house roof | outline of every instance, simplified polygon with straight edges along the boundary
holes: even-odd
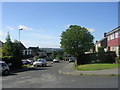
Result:
[[[96,42],[96,44],[99,43],[107,38],[108,37],[105,37],[100,40]]]
[[[21,43],[17,43],[19,44],[21,49],[26,49],[26,47]]]
[[[120,26],[118,26],[118,27],[108,32],[106,35],[109,35],[115,32],[120,30]]]

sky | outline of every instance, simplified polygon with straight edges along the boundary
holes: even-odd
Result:
[[[104,32],[108,32],[117,27],[118,25],[118,3],[116,2],[3,2],[2,5],[2,30],[0,31],[0,35],[2,35],[2,37],[0,39],[1,41],[5,42],[5,39],[8,32],[10,33],[11,39],[12,41],[17,40],[19,40],[19,28],[24,28],[24,29],[20,31],[20,41],[27,47],[34,47],[38,46],[41,48],[59,48],[60,46],[60,39],[61,33],[67,29],[70,25],[78,25],[82,27],[86,27],[91,33],[95,38],[94,41],[102,39],[104,35]]]

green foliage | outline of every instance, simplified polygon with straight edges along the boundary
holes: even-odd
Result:
[[[8,31],[8,35],[7,35],[5,44],[3,44],[2,51],[3,56],[13,56],[13,44],[10,38],[9,32]]]
[[[41,56],[36,56],[35,61],[37,61],[40,57]]]
[[[116,63],[120,63],[120,58],[118,57],[116,57],[115,60]]]
[[[84,64],[95,63],[115,63],[116,53],[112,51],[110,51],[108,52],[97,53],[85,54],[84,57]]]
[[[65,61],[69,61],[69,57],[65,57]]]
[[[20,58],[21,60],[22,55],[22,51],[21,50],[19,42],[20,44],[20,42],[16,40],[15,39],[13,46],[13,56],[15,57],[16,56]]]
[[[53,59],[57,56],[57,52],[55,51],[53,51],[52,54],[51,58]]]
[[[98,52],[105,52],[104,47],[98,47]]]
[[[12,69],[17,69],[22,67],[22,63],[21,59],[17,58],[19,57],[7,56],[3,56],[2,59],[4,61],[8,64],[9,63],[13,64],[9,67]]]
[[[57,56],[61,61],[63,59],[64,51],[62,50],[58,50],[57,52]]]
[[[16,68],[17,67],[21,67],[22,64],[21,63],[22,52],[20,46],[19,47],[20,43],[19,45],[20,42],[16,40],[13,42],[11,41],[9,33],[7,34],[9,35],[7,35],[5,44],[3,44],[2,51],[2,58],[5,62],[9,63],[7,62],[12,63],[12,67]]]
[[[80,61],[82,63],[81,59],[82,61],[81,57],[84,53],[85,52],[89,50],[90,50],[90,49],[93,45],[93,39],[94,39],[93,35],[91,35],[90,31],[86,30],[88,29],[77,25],[72,25],[67,29],[65,29],[67,30],[63,32],[61,36],[61,43],[60,41],[61,46],[65,51],[66,52],[69,54],[73,55],[73,56],[77,57],[78,60],[76,61]]]
[[[2,48],[0,48],[0,59],[2,56]]]

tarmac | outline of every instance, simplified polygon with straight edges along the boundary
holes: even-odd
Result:
[[[59,73],[67,75],[103,75],[116,76],[120,75],[120,74],[119,71],[120,73],[120,68],[118,69],[119,68],[109,69],[100,70],[88,71],[83,71],[75,70],[74,65],[74,63],[68,63],[67,65],[59,70]]]

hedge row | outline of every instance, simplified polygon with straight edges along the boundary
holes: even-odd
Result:
[[[7,64],[11,63],[11,64],[10,68],[13,69],[17,69],[22,67],[22,63],[21,59],[17,58],[19,57],[6,56],[7,57],[2,57],[2,61],[5,61]]]
[[[82,64],[97,63],[114,63],[115,62],[116,54],[115,52],[110,51],[108,52],[95,53],[85,54],[81,57],[82,61]],[[78,64],[79,64],[79,63],[78,62]]]

